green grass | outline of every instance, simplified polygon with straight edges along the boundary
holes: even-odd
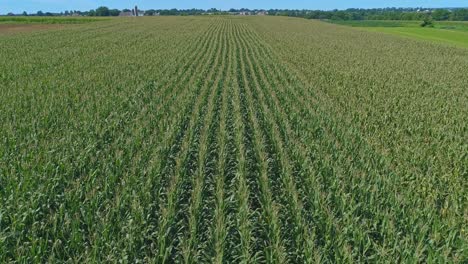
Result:
[[[351,20],[347,21],[343,20],[326,20],[326,21],[334,24],[350,26],[355,27],[418,27],[421,22],[417,21],[404,21],[382,20]]]
[[[468,48],[468,32],[453,30],[442,29],[432,28],[410,27],[373,27],[371,28],[366,28],[366,30],[373,31],[388,33],[422,40],[426,40],[435,42],[439,43],[455,45],[456,46]]]
[[[327,22],[335,24],[356,27],[412,27],[410,28],[416,27],[420,27],[421,21],[409,21],[387,20],[351,20],[347,21],[339,20],[324,20]],[[468,31],[468,22],[458,21],[434,21],[434,28],[443,29],[450,29],[464,31]]]
[[[79,24],[107,20],[106,18],[100,18],[78,17],[19,17],[7,16],[5,17],[0,17],[0,24]]]
[[[468,32],[468,21],[466,22],[448,21],[436,21],[435,24],[434,28],[452,30],[463,31]]]
[[[88,23],[35,33],[13,34],[0,36],[0,263],[356,263],[465,263],[468,249],[466,217],[468,180],[467,106],[468,94],[468,49],[459,49],[305,19],[282,17],[201,16],[197,17],[152,17],[111,19],[105,23]]]
[[[438,21],[436,21],[433,28],[422,28],[420,25],[421,22],[415,21],[327,21],[335,24],[344,25],[359,28],[370,31],[387,33],[422,40],[432,41],[438,43],[454,45],[460,47],[468,47],[468,22]]]

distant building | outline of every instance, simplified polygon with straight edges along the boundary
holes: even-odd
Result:
[[[257,15],[263,16],[268,15],[268,12],[266,11],[260,11],[256,13],[258,14]]]
[[[239,15],[246,16],[247,15],[251,15],[251,13],[247,11],[243,11],[239,12]]]
[[[120,12],[119,16],[126,17],[127,17],[134,16],[132,17],[139,16],[144,16],[144,12],[145,13],[143,10],[139,10],[137,6],[135,6],[135,8],[130,11],[127,11],[123,12],[125,11]]]
[[[129,11],[127,12],[120,12],[119,16],[123,17],[127,17],[134,16],[133,13],[134,12]]]
[[[136,5],[135,8],[131,11],[133,11],[134,16],[144,16],[144,11],[141,10],[140,11]]]
[[[420,12],[425,13],[429,13],[432,11],[428,9],[422,10],[424,9],[417,9],[416,12],[420,13]]]

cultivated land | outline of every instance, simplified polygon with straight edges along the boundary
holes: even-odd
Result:
[[[54,29],[61,28],[65,26],[69,27],[73,24],[82,24],[86,23],[103,21],[107,20],[106,18],[74,17],[26,17],[8,16],[0,17],[0,35],[5,34],[12,34],[24,32],[38,31],[50,29]]]
[[[18,16],[6,16],[4,17],[0,17],[0,24],[82,24],[91,22],[95,22],[107,20],[106,18],[88,17],[32,17],[22,16],[24,17]]]
[[[105,262],[242,262],[300,263],[307,262],[466,262],[468,258],[467,224],[468,156],[468,50],[302,19],[278,17],[160,17],[156,18],[117,19],[44,31],[5,35],[0,38],[0,262]]]

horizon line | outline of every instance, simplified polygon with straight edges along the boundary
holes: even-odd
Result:
[[[443,7],[426,7],[422,6],[412,7],[405,7],[390,6],[386,7],[377,7],[369,8],[355,7],[351,7],[343,9],[336,8],[332,9],[319,9],[297,8],[248,8],[244,7],[238,8],[220,9],[216,8],[215,9],[222,12],[229,12],[230,9],[241,10],[239,9],[256,10],[262,10],[266,11],[271,10],[297,10],[320,11],[345,11],[351,9],[371,10],[380,9],[433,9],[431,10],[440,9],[463,9],[468,8],[468,6],[462,7],[463,6]],[[40,11],[46,13],[59,14],[66,11],[72,11],[70,10],[81,12],[86,12],[91,10],[95,10],[100,7],[106,7],[110,9],[115,9],[120,10],[127,9],[133,7],[120,8],[116,8],[104,5],[100,5],[95,8],[86,10],[74,9],[68,9],[60,11],[56,11],[38,10],[34,12],[36,13]],[[194,10],[192,9],[207,11],[210,9],[202,8],[197,8],[150,8],[140,9],[143,10]],[[6,15],[10,13],[17,14],[21,13],[7,12],[5,13],[0,13],[0,15]],[[28,14],[35,14],[32,12],[27,12]],[[21,12],[25,12],[27,11],[23,11]]]

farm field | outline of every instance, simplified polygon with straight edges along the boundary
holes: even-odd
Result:
[[[107,20],[106,18],[86,17],[32,17],[22,16],[24,17],[18,16],[5,16],[0,18],[0,25],[3,24],[82,24],[91,22],[95,22]]]
[[[81,24],[95,22],[101,22],[107,20],[106,18],[86,17],[29,17],[9,16],[1,17],[0,15],[0,35],[21,33],[24,32],[36,32],[44,30],[50,30],[62,28],[65,26],[69,27],[74,24]]]
[[[332,23],[349,26],[365,30],[386,33],[422,40],[437,42],[443,44],[447,44],[455,46],[468,48],[468,22],[440,21],[436,21],[433,28],[424,28],[420,27],[420,21],[332,21]]]
[[[468,259],[468,73],[468,50],[350,28],[318,21],[283,17],[204,16],[200,17],[166,17],[122,18],[37,31],[0,35],[0,233],[0,263],[28,262],[281,263],[402,262],[465,263]]]

